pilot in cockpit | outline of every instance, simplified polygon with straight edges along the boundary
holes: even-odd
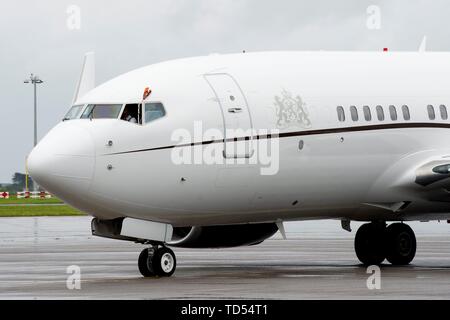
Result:
[[[137,105],[126,105],[126,106],[121,117],[122,120],[127,121],[133,123],[137,123],[138,113]]]

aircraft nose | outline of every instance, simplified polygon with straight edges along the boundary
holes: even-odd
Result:
[[[67,202],[78,201],[84,197],[89,189],[94,172],[95,160],[95,151],[93,139],[87,129],[67,122],[63,122],[49,132],[32,151],[28,157],[27,162],[28,170],[34,181],[48,191]]]

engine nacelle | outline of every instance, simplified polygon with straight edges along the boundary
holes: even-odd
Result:
[[[275,223],[265,223],[263,224],[250,224],[236,225],[214,226],[175,227],[173,230],[173,234],[172,241],[167,244],[175,247],[194,248],[220,248],[244,246],[257,245],[273,235],[279,230]]]

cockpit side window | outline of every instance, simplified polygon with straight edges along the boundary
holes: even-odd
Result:
[[[118,118],[122,105],[120,104],[95,104],[91,105],[88,105],[88,106],[83,113],[81,117],[81,118],[86,119],[90,119],[88,118],[95,119],[111,119]]]
[[[133,123],[138,124],[142,123],[140,114],[139,109],[140,105],[138,104],[127,104],[124,109],[122,113],[121,120],[127,121]]]
[[[160,118],[165,117],[166,113],[165,109],[162,103],[158,102],[154,102],[152,103],[147,103],[145,104],[145,108],[144,115],[145,123],[148,123]]]
[[[84,106],[85,105],[75,105],[71,107],[71,108],[65,116],[64,115],[63,121],[75,119],[79,118],[79,116]]]

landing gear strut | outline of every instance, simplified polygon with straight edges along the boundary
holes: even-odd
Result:
[[[361,226],[358,230],[355,239],[355,251],[358,258],[364,265],[374,265],[381,264],[386,258],[392,265],[404,265],[408,264],[414,259],[416,251],[416,240],[414,232],[408,225],[401,223],[396,223],[392,224],[387,227],[384,223],[376,223],[372,222]]]
[[[153,276],[167,277],[171,276],[175,272],[176,266],[176,258],[174,252],[170,249],[164,246],[159,247],[155,245],[155,246],[143,250],[139,256],[138,263],[139,270],[144,277],[155,277]]]

